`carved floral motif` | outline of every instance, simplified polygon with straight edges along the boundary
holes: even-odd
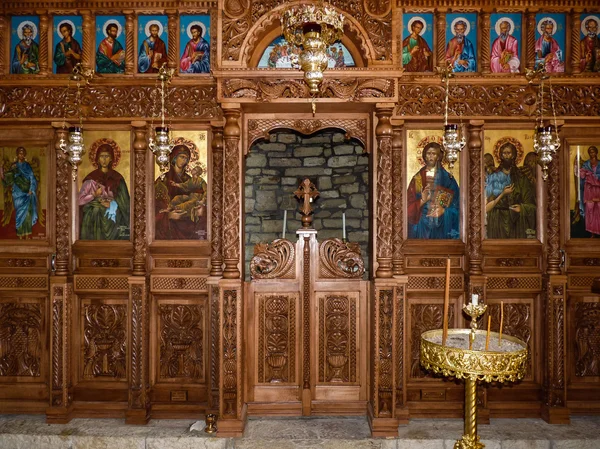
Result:
[[[117,304],[84,304],[83,309],[83,334],[84,340],[83,377],[87,379],[102,377],[109,377],[120,379],[126,379],[126,345],[127,311],[125,305]]]
[[[325,278],[361,278],[364,273],[364,262],[361,256],[360,244],[353,242],[344,242],[340,239],[336,238],[332,238],[323,241],[320,245],[319,249],[321,276]]]
[[[580,377],[591,376],[600,376],[600,303],[578,302],[575,308],[575,375]]]
[[[356,382],[356,340],[351,338],[352,328],[356,326],[356,304],[354,299],[343,295],[328,295],[319,299],[319,382]]]
[[[250,271],[253,279],[294,278],[295,254],[294,244],[289,241],[284,239],[276,239],[270,244],[257,244],[254,248],[254,255],[250,263]]]
[[[42,330],[43,312],[41,304],[27,304],[5,303],[0,305],[0,376],[19,376],[36,377],[40,376],[40,371],[43,334]]]
[[[440,329],[443,327],[442,317],[443,317],[443,304],[414,304],[410,306],[411,338],[411,362],[410,377],[415,378],[420,378],[425,377],[427,373],[420,364],[419,356],[421,336],[422,333],[429,330]],[[452,325],[454,318],[454,307],[450,306],[448,316],[449,329]]]

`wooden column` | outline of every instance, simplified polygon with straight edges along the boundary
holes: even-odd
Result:
[[[446,65],[445,55],[446,51],[446,44],[445,40],[446,30],[446,8],[435,10],[436,41],[436,47],[437,65],[441,67],[445,67]]]
[[[179,15],[176,10],[167,10],[166,13],[168,17],[168,50],[167,48],[168,56],[168,67],[174,69],[176,74],[178,73],[178,69],[179,65],[178,63],[179,59],[177,52],[178,28],[178,19]]]
[[[5,62],[7,60],[6,55],[6,49],[8,48],[10,41],[10,27],[9,23],[7,19],[4,15],[0,15],[0,75],[4,75],[10,72],[10,64],[6,65]]]
[[[481,34],[481,49],[479,63],[479,69],[482,74],[486,74],[490,73],[490,31],[491,27],[490,20],[490,12],[483,12],[480,14]]]
[[[392,267],[393,275],[399,275],[404,274],[404,262],[402,250],[403,242],[403,195],[404,189],[403,166],[403,133],[404,121],[391,119],[393,133],[392,142],[392,177],[393,181],[392,185],[393,189],[392,194]]]
[[[536,21],[535,19],[536,11],[530,11],[530,10],[526,12],[526,20],[525,29],[526,33],[525,46],[525,56],[526,68],[533,69],[535,65],[535,37]]]
[[[223,237],[222,233],[223,229],[223,149],[224,145],[223,136],[224,131],[222,125],[212,126],[212,202],[211,207],[212,211],[211,218],[212,225],[211,234],[211,270],[210,275],[221,277],[223,274]]]
[[[70,253],[71,231],[69,208],[70,200],[71,170],[72,168],[65,153],[59,147],[61,140],[68,141],[68,131],[62,127],[62,123],[54,123],[55,131],[56,176],[56,245],[55,274],[58,276],[67,276],[70,272],[71,268]]]
[[[581,53],[580,39],[581,17],[581,13],[582,11],[578,9],[574,9],[571,13],[571,57],[570,72],[573,74],[580,74],[581,72],[580,61],[582,56]]]
[[[472,120],[469,125],[468,129],[469,135],[468,143],[469,157],[469,176],[468,181],[469,191],[467,230],[468,228],[469,258],[469,275],[474,276],[482,275],[482,252],[481,254],[483,232],[482,225],[482,211],[481,206],[482,202],[481,193],[483,189],[482,166],[482,135],[483,121]]]
[[[134,153],[134,217],[132,229],[133,233],[133,248],[134,252],[133,263],[133,276],[144,276],[146,273],[146,260],[148,247],[147,234],[147,213],[146,202],[147,180],[146,173],[148,148],[147,145],[147,122],[132,122],[134,137],[133,147]]]
[[[39,75],[47,75],[52,72],[52,62],[49,68],[49,51],[48,28],[50,18],[47,10],[35,11],[39,16],[40,21],[39,38],[39,53],[38,57],[39,65]]]
[[[238,266],[240,259],[240,248],[241,212],[242,208],[241,199],[241,181],[240,138],[241,132],[239,121],[241,113],[239,108],[224,108],[226,123],[224,129],[224,163],[223,202],[223,251],[225,267],[223,277],[227,279],[240,279],[240,270]]]
[[[130,317],[129,343],[130,341],[129,360],[130,371],[129,382],[129,393],[128,408],[126,412],[126,424],[146,424],[150,417],[150,392],[149,369],[149,320],[148,287],[145,276],[131,276],[129,280],[129,300],[128,313]]]
[[[376,111],[378,122],[376,127],[377,151],[377,181],[375,197],[376,201],[377,232],[376,239],[376,250],[378,267],[376,273],[376,278],[392,278],[392,272],[392,156],[392,127],[390,121],[393,110],[393,104],[378,104]]]
[[[125,28],[124,33],[125,31],[125,74],[132,74],[136,73],[134,62],[134,54],[135,50],[134,43],[134,38],[135,30],[134,23],[135,15],[134,11],[129,10],[123,11],[126,19]]]
[[[82,55],[81,62],[84,67],[95,69],[95,51],[94,47],[95,35],[94,16],[90,10],[83,10],[79,12],[82,16]]]

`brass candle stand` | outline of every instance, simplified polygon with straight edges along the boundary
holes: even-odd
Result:
[[[464,436],[454,444],[454,449],[480,449],[485,447],[477,433],[477,410],[476,395],[477,381],[494,382],[517,381],[525,375],[527,356],[527,345],[522,341],[514,337],[503,335],[500,341],[498,332],[490,332],[490,336],[493,340],[492,350],[485,350],[486,331],[477,329],[477,318],[485,312],[487,306],[470,304],[462,308],[472,319],[470,329],[450,329],[444,346],[442,343],[443,330],[439,329],[425,332],[421,335],[420,362],[424,368],[447,377],[454,377],[458,379],[465,379],[465,395]]]

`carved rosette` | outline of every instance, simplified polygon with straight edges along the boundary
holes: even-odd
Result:
[[[481,133],[483,124],[470,124],[468,129],[469,135],[468,145],[469,151],[469,165],[470,169],[469,176],[469,224],[468,228],[469,232],[469,273],[472,275],[480,275],[482,272],[482,228],[481,193],[484,187],[482,181],[481,164],[482,144]]]
[[[139,278],[141,280],[130,283],[129,290],[130,312],[130,361],[129,410],[143,410],[146,416],[148,415],[150,403],[149,392],[149,371],[148,367],[149,359],[149,350],[148,346],[149,342],[149,316],[147,295],[148,287],[146,281]]]
[[[238,121],[240,114],[240,109],[225,109],[226,124],[224,130],[224,141],[225,145],[224,156],[223,221],[223,249],[225,266],[223,276],[229,279],[240,278],[240,273],[238,267],[240,256],[240,205],[241,197],[240,174],[240,152],[239,148],[241,131]]]
[[[241,304],[240,291],[235,289],[224,289],[222,293],[221,323],[222,335],[222,370],[223,376],[222,380],[221,411],[221,417],[225,419],[235,419],[240,417],[242,401],[241,388],[242,390],[240,369],[241,357],[241,341],[237,341],[239,336],[241,340],[240,332],[241,322]]]
[[[259,306],[258,373],[258,382],[267,383],[295,383],[295,373],[296,317],[296,295],[274,295],[258,295]]]
[[[377,229],[376,242],[378,267],[376,273],[377,278],[387,278],[392,277],[392,157],[392,128],[390,122],[393,107],[382,107],[377,109],[376,114],[378,119],[378,123],[376,129],[376,136],[378,145],[377,160],[377,190],[375,194],[377,201]]]
[[[0,307],[0,348],[4,348],[0,354],[0,377],[7,376],[40,377],[41,373],[41,361],[43,334],[42,326],[43,320],[43,312],[41,303],[27,303],[23,304],[13,303],[2,303]]]
[[[320,245],[319,250],[320,276],[324,278],[361,278],[364,273],[364,262],[361,256],[360,244],[352,242],[345,242],[337,238],[332,238],[323,241]]]
[[[127,338],[127,308],[125,304],[84,304],[83,309],[83,379],[113,378],[119,380],[125,379],[127,374],[126,366]]]
[[[357,377],[356,372],[356,299],[348,295],[336,294],[331,294],[319,298],[319,382],[328,383],[348,383],[356,382]]]
[[[146,219],[146,156],[148,152],[146,135],[147,131],[146,127],[135,127],[134,130],[135,135],[133,144],[134,154],[134,213],[136,218],[133,222],[134,229],[133,236],[134,259],[133,262],[134,267],[133,274],[143,276],[146,270],[145,269],[147,252]]]
[[[259,102],[267,102],[283,98],[312,98],[308,85],[301,79],[270,79],[266,78],[254,79],[225,79],[221,81],[222,85],[221,91],[224,99],[240,99],[253,100]],[[320,85],[318,96],[322,98],[342,99],[348,101],[381,100],[393,100],[396,93],[396,80],[392,78],[347,78],[339,79],[326,77]]]
[[[285,239],[277,239],[269,244],[257,244],[254,248],[254,255],[250,263],[250,272],[253,279],[291,279],[295,278],[295,274],[294,270],[295,264],[295,248],[293,243]]]
[[[600,341],[600,303],[594,302],[578,302],[575,307],[575,352],[574,356],[575,366],[575,376],[580,377],[596,377],[600,376],[600,344],[597,343]]]
[[[223,135],[223,127],[212,127],[212,151],[213,163],[212,180],[211,223],[212,227],[211,238],[211,276],[222,276],[223,252],[222,230],[223,228]]]
[[[158,310],[160,325],[160,366],[159,377],[162,379],[187,378],[187,381],[202,381],[204,377],[204,333],[203,329],[204,319],[204,307],[200,305],[174,304],[160,304]]]
[[[564,342],[565,336],[565,312],[566,276],[549,276],[545,279],[546,285],[546,296],[547,352],[547,359],[545,389],[546,399],[545,397],[546,406],[551,407],[566,407],[565,350]]]
[[[66,142],[68,138],[68,133],[66,129],[58,127],[55,132],[56,166],[56,266],[56,270],[55,274],[58,276],[68,275],[69,271],[70,237],[69,203],[69,184],[71,177],[71,168],[65,154],[59,147],[59,143],[63,138]]]

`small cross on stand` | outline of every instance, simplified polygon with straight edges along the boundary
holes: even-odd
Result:
[[[297,190],[294,193],[295,197],[302,201],[300,208],[302,215],[301,219],[303,228],[310,228],[313,220],[312,214],[313,212],[313,208],[311,204],[315,198],[319,196],[319,193],[314,184],[306,177],[301,183]]]

